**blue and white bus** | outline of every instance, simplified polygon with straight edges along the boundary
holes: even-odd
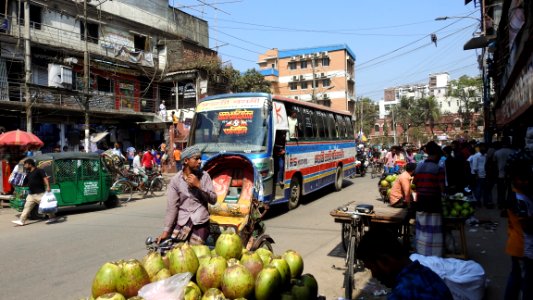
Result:
[[[203,150],[204,160],[216,154],[229,152],[243,154],[252,160],[263,179],[263,201],[270,204],[288,203],[289,209],[297,208],[302,196],[332,184],[336,190],[341,190],[344,177],[354,174],[356,151],[352,118],[350,112],[331,109],[327,107],[264,93],[239,93],[218,95],[205,98],[197,106],[195,116],[191,125],[189,137],[189,145],[197,145]],[[284,159],[282,174],[280,182],[276,180],[280,168],[276,167],[276,163],[280,156],[274,153],[275,141],[279,144],[281,140],[286,153],[280,157]],[[298,126],[289,129],[289,124],[295,124],[294,120],[290,121],[287,112],[295,113]]]

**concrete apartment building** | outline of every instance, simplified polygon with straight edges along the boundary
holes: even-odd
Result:
[[[379,117],[382,118],[389,115],[391,107],[399,103],[403,97],[417,99],[432,96],[436,99],[443,114],[457,114],[459,107],[459,99],[449,96],[448,93],[450,86],[450,77],[447,72],[441,73],[429,74],[428,83],[422,84],[410,84],[387,88],[384,91],[384,99],[378,102],[379,106]]]
[[[258,64],[260,71],[272,85],[272,93],[303,101],[310,101],[337,109],[354,112],[355,102],[355,54],[346,44],[335,45],[284,50],[272,49],[259,56]]]
[[[167,138],[170,121],[170,111],[175,110],[180,115],[194,107],[198,99],[210,93],[216,93],[218,86],[209,80],[204,72],[194,68],[194,61],[202,59],[216,59],[216,53],[208,48],[208,23],[169,6],[167,0],[113,0],[89,1],[49,0],[29,1],[0,0],[0,126],[5,130],[26,129],[38,135],[45,143],[43,153],[55,145],[66,146],[71,150],[77,150],[85,137],[84,118],[88,114],[91,135],[101,132],[108,132],[107,143],[121,142],[124,150],[127,146],[156,145]],[[158,113],[163,100],[169,113],[164,121]],[[90,76],[85,77],[85,66]]]
[[[417,99],[433,96],[439,107],[441,114],[441,118],[438,122],[440,125],[434,131],[440,136],[459,134],[462,121],[459,113],[462,104],[460,99],[455,97],[449,96],[449,89],[454,87],[450,85],[450,77],[447,72],[429,74],[428,83],[408,84],[384,89],[384,98],[378,102],[379,110],[379,118],[370,134],[370,138],[381,138],[385,133],[384,127],[387,123],[388,136],[393,136],[395,133],[397,137],[403,134],[403,129],[399,126],[393,126],[393,108],[399,104],[402,98],[413,99]],[[473,130],[480,130],[474,121]],[[473,118],[478,119],[479,113],[474,113]],[[479,99],[480,104],[482,100],[480,94]],[[396,133],[392,130],[396,127]]]

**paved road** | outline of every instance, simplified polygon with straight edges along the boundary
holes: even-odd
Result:
[[[0,276],[2,299],[79,299],[89,295],[92,279],[99,266],[108,261],[133,258],[140,259],[145,253],[144,240],[148,235],[159,235],[166,205],[165,197],[138,200],[114,209],[104,209],[99,206],[90,206],[62,211],[63,222],[47,225],[41,222],[22,227],[14,227],[9,221],[14,219],[17,213],[10,209],[0,210]],[[328,215],[331,210],[356,198],[367,199],[371,203],[377,199],[376,179],[366,178],[345,179],[343,191],[337,192],[326,191],[313,194],[296,210],[288,211],[281,207],[274,207],[266,217],[267,232],[275,239],[274,252],[279,254],[288,249],[294,249],[303,255],[305,263],[304,273],[312,273],[318,280],[320,293],[331,300],[343,295],[342,283],[343,270],[332,266],[343,267],[344,252],[340,243],[340,226]],[[507,261],[501,249],[492,249],[483,245],[491,240],[480,230],[467,235],[477,234],[479,238],[469,246],[471,255],[482,261],[487,258],[488,270],[494,270],[495,276],[489,276],[496,291],[502,288],[504,277],[502,269],[507,270]],[[498,230],[489,235],[504,234],[505,222],[501,220]],[[360,284],[367,284],[368,273],[359,274]],[[493,293],[488,299],[499,299]]]

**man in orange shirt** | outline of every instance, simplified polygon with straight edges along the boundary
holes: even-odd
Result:
[[[176,171],[178,172],[180,171],[182,166],[181,161],[181,151],[176,147],[175,147],[173,152],[173,156],[176,163]]]
[[[398,178],[394,183],[391,189],[389,197],[390,205],[394,207],[406,207],[410,202],[412,197],[411,194],[412,192],[411,187],[412,177],[416,168],[416,163],[408,163],[405,168],[405,170]]]

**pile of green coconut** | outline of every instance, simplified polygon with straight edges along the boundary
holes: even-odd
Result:
[[[92,296],[87,299],[106,300],[134,300],[145,299],[137,294],[145,285],[167,279],[174,275],[190,272],[191,279],[176,299],[194,300],[235,299],[255,299],[259,300],[274,299],[317,299],[318,293],[318,283],[312,274],[303,274],[304,263],[300,254],[292,250],[287,250],[281,255],[275,255],[269,250],[265,248],[260,248],[254,251],[249,251],[243,248],[240,236],[232,232],[225,232],[219,236],[212,251],[207,245],[190,245],[186,243],[179,243],[163,256],[157,252],[150,252],[140,261],[133,259],[125,261],[108,262],[101,266],[94,277],[92,285]]]

